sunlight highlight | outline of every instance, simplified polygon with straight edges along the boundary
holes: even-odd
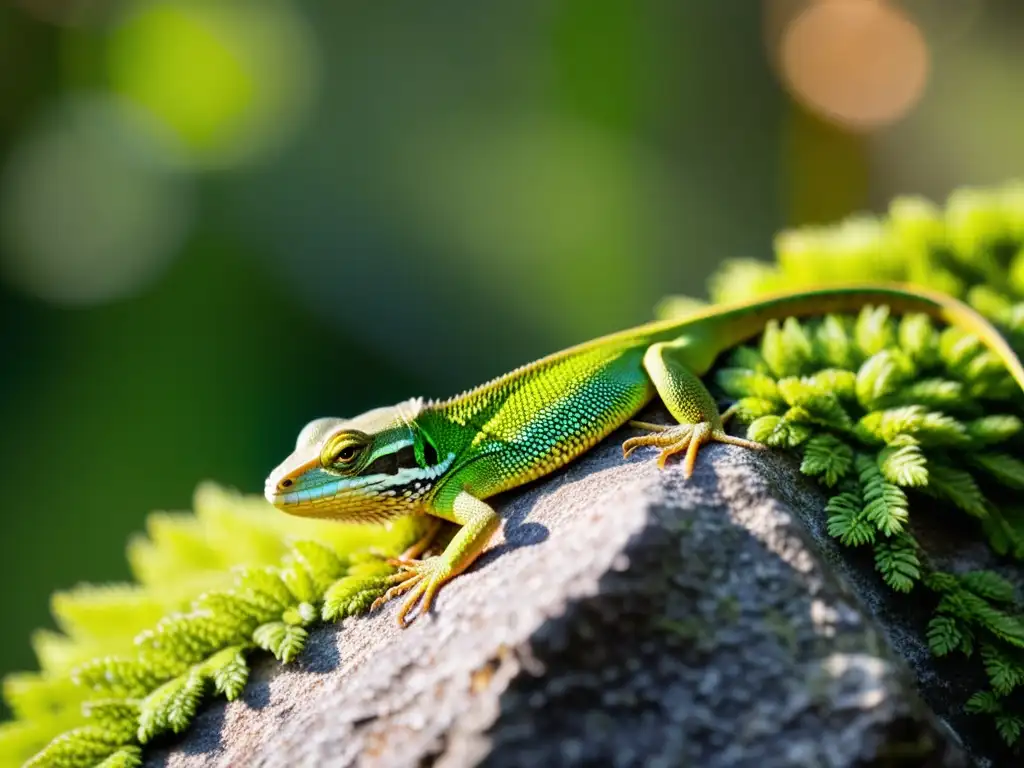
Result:
[[[899,9],[882,0],[819,0],[806,5],[785,27],[779,45],[778,54],[782,79],[795,98],[816,113],[835,123],[854,130],[872,130],[902,119],[917,103],[925,90],[930,68],[930,52],[920,28]]]

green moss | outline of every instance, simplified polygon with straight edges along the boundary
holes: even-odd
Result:
[[[61,632],[39,632],[33,640],[41,671],[9,676],[4,682],[3,695],[15,714],[13,722],[0,725],[0,766],[132,766],[140,764],[142,746],[161,733],[186,730],[205,697],[212,695],[235,699],[243,692],[253,653],[269,652],[286,664],[301,654],[310,624],[362,612],[384,591],[387,577],[395,571],[382,558],[398,555],[422,534],[422,521],[410,518],[389,529],[294,519],[271,508],[262,498],[239,496],[209,483],[196,490],[195,513],[155,513],[148,518],[147,536],[132,539],[128,553],[136,584],[79,587],[53,596],[52,609]]]
[[[714,302],[733,302],[772,292],[860,281],[888,281],[907,282],[936,289],[965,300],[1006,331],[1018,350],[1024,350],[1024,267],[1024,180],[992,188],[960,188],[950,195],[944,208],[919,197],[897,197],[883,216],[859,214],[835,225],[796,228],[778,233],[774,243],[774,263],[745,258],[727,260],[709,282],[711,296]],[[688,305],[683,297],[670,297],[662,302],[662,310],[669,313]]]
[[[908,528],[918,498],[923,493],[976,519],[978,532],[1000,556],[1024,558],[1024,508],[1013,498],[1024,486],[1024,462],[1020,461],[1021,396],[995,356],[985,351],[979,340],[957,329],[938,331],[924,315],[893,321],[885,308],[866,309],[856,318],[831,317],[800,328],[794,320],[767,326],[758,350],[748,345],[733,352],[728,368],[716,373],[721,390],[737,400],[736,417],[749,423],[747,436],[799,454],[802,471],[830,489],[828,531],[847,546],[873,546],[879,575],[896,591],[907,592],[922,584],[936,594],[936,615],[927,633],[935,655],[980,652],[993,690],[980,692],[965,703],[965,711],[990,715],[1006,743],[1017,743],[1024,725],[1024,702],[1017,688],[1024,661],[1017,633],[1021,622],[1019,603],[994,605],[993,574],[982,573],[944,579],[933,573]],[[941,207],[919,197],[895,198],[885,215],[858,214],[834,225],[783,230],[774,240],[774,261],[729,259],[708,283],[713,302],[743,301],[768,293],[854,282],[903,282],[936,289],[965,300],[998,327],[1019,355],[1024,355],[1024,180],[992,188],[960,188]],[[658,306],[661,317],[678,314],[695,305],[685,297],[668,297]]]
[[[966,711],[990,715],[999,734],[1010,744],[1017,742],[1024,719],[1024,703],[1019,690],[1024,680],[1024,615],[1011,584],[988,570],[955,575],[935,569],[912,532],[916,507],[934,516],[935,503],[922,498],[925,493],[974,520],[978,538],[987,540],[996,552],[1020,559],[1024,554],[1024,519],[1002,512],[1024,482],[1024,464],[1017,458],[1023,445],[1018,393],[1005,383],[1010,374],[975,364],[986,350],[954,330],[937,328],[924,316],[911,315],[895,321],[881,308],[865,307],[857,318],[830,317],[799,324],[794,320],[765,332],[758,346],[736,348],[713,374],[714,382],[740,405],[737,418],[749,421],[746,437],[793,451],[800,459],[800,470],[828,490],[827,531],[847,547],[870,547],[880,579],[899,594],[924,591],[934,610],[926,635],[936,657],[960,652],[982,666],[992,687],[963,702]]]

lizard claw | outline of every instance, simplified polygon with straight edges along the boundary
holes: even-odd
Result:
[[[389,560],[389,564],[397,565],[401,570],[389,578],[390,588],[372,604],[371,611],[398,597],[409,592],[396,617],[400,627],[406,627],[419,616],[428,612],[438,591],[453,575],[450,569],[441,557],[436,556],[421,560]],[[414,617],[406,621],[407,617],[418,605],[419,609]]]
[[[672,455],[685,451],[686,455],[683,464],[684,477],[688,479],[692,475],[699,450],[704,445],[711,442],[717,442],[735,445],[754,450],[763,450],[767,447],[763,444],[728,435],[720,426],[714,427],[711,422],[704,421],[696,424],[654,425],[642,422],[631,422],[635,426],[651,429],[652,433],[627,439],[622,446],[625,459],[637,448],[643,446],[651,446],[661,448],[658,460],[659,468],[664,469],[667,461]]]

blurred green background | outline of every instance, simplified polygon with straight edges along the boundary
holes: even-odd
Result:
[[[255,493],[307,419],[349,414],[414,395],[445,396],[556,348],[647,319],[654,302],[666,291],[703,295],[705,279],[723,257],[768,256],[777,229],[882,207],[893,194],[913,191],[941,199],[956,185],[994,183],[1024,175],[1024,5],[1018,0],[776,0],[733,2],[550,0],[353,3],[276,0],[14,0],[0,7],[0,584],[0,672],[35,667],[27,640],[31,628],[49,625],[47,597],[54,588],[127,577],[123,543],[150,509],[186,508],[197,481],[209,477]]]

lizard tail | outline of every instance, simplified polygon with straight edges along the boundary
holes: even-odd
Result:
[[[989,321],[968,305],[948,295],[914,286],[871,284],[859,284],[765,296],[751,301],[727,306],[718,305],[706,311],[713,322],[710,329],[717,349],[730,348],[760,334],[769,320],[780,320],[791,316],[802,317],[855,312],[869,304],[889,306],[895,314],[922,313],[977,336],[985,346],[999,357],[1019,386],[1024,390],[1024,365],[1002,335]],[[692,324],[700,313],[686,317],[687,324]]]

